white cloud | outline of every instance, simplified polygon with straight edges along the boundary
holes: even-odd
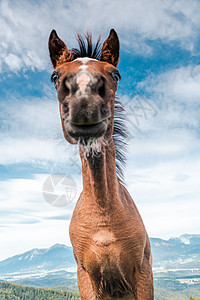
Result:
[[[0,135],[1,142],[0,147],[0,164],[5,165],[20,163],[36,165],[43,167],[47,166],[47,169],[51,168],[57,164],[68,166],[74,163],[73,158],[76,157],[77,167],[80,167],[78,151],[78,146],[70,145],[63,137],[57,101],[51,101],[48,97],[41,99],[35,98],[19,100],[15,99],[9,100],[0,103],[1,110],[0,111],[1,124],[2,128]],[[76,171],[80,170],[76,167]]]
[[[132,149],[131,154],[131,158],[134,155],[140,157],[139,164],[141,160],[142,162],[142,157],[150,157],[158,162],[160,160],[174,159],[182,154],[182,158],[184,158],[192,153],[194,154],[195,152],[198,154],[197,150],[200,146],[200,142],[197,136],[190,132],[186,131],[182,129],[179,130],[160,127],[158,126],[156,133],[151,133],[151,127],[148,131],[149,135],[142,135],[142,133],[138,133],[135,139],[130,140],[129,148]]]
[[[1,239],[2,242],[1,246],[1,250],[0,261],[10,257],[24,252],[30,250],[34,248],[46,248],[50,247],[56,243],[58,243],[70,245],[69,235],[67,234],[69,226],[69,220],[66,219],[66,221],[50,220],[34,224],[13,224],[10,228],[6,228],[0,231]]]
[[[7,138],[1,139],[0,154],[0,163],[3,165],[22,163],[35,164],[39,164],[43,165],[45,161],[50,161],[54,160],[54,162],[58,161],[58,160],[58,156],[56,160],[56,152],[57,154],[61,151],[57,151],[56,143],[46,140],[42,140],[30,138],[16,139],[18,138]],[[65,156],[63,147],[59,157],[59,161],[62,162],[67,159],[67,153]]]
[[[200,98],[200,65],[189,65],[186,67],[181,67],[177,69],[171,70],[154,77],[145,79],[145,82],[139,83],[139,86],[144,87],[148,92],[152,92],[160,99],[164,94],[166,98],[165,101],[168,101],[171,97],[172,100],[181,102],[187,104],[191,105],[195,103],[199,104]]]
[[[179,144],[179,148],[183,144],[187,145],[187,150],[192,150],[190,146],[198,147],[199,143],[199,131],[200,121],[199,116],[200,94],[200,70],[199,65],[189,65],[186,67],[182,67],[156,75],[150,75],[143,81],[138,83],[135,96],[131,98],[126,96],[122,97],[122,101],[125,105],[127,112],[127,117],[131,136],[139,138],[146,138],[148,143],[148,136],[156,138],[163,142],[164,148],[166,145],[165,141],[169,141],[169,145],[168,149],[172,149],[174,142]],[[143,95],[137,94],[137,89],[143,91]],[[155,141],[155,146],[159,145]],[[151,142],[149,146],[151,149]]]
[[[68,235],[69,222],[75,203],[74,202],[65,207],[59,207],[51,206],[43,197],[42,193],[43,185],[48,175],[49,174],[41,174],[39,175],[35,175],[33,179],[12,179],[5,181],[0,181],[0,188],[1,192],[0,203],[1,218],[0,223],[1,250],[0,257],[1,260],[36,247],[49,247],[56,243],[62,243],[70,245],[69,234]],[[80,176],[73,176],[74,181],[76,182],[77,190],[76,200],[77,200],[81,189],[81,185]]]
[[[5,58],[5,62],[10,70],[11,71],[15,72],[16,71],[20,69],[21,67],[21,59],[16,56],[15,54],[9,53],[7,57]]]
[[[186,161],[181,158],[169,161],[163,161],[158,164],[154,163],[151,167],[147,162],[146,166],[134,169],[134,163],[129,162],[130,167],[128,168],[127,177],[129,190],[138,207],[150,236],[166,238],[173,236],[178,236],[184,232],[198,233],[200,229],[200,226],[198,221],[200,208],[199,196],[200,192],[199,181],[200,158]]]
[[[0,4],[1,17],[0,15],[1,26],[0,39],[1,37],[0,56],[0,63],[3,63],[5,67],[14,72],[21,69],[36,69],[43,70],[50,67],[47,46],[48,36],[52,28],[55,28],[59,34],[66,42],[69,47],[75,47],[74,30],[80,30],[85,33],[88,29],[93,31],[95,37],[102,32],[105,38],[110,28],[115,27],[120,36],[120,40],[127,50],[130,49],[142,54],[148,54],[152,51],[146,40],[151,40],[160,39],[165,42],[175,41],[179,41],[181,45],[189,50],[193,49],[199,30],[200,24],[199,17],[200,3],[195,0],[190,1],[190,6],[186,0],[176,1],[172,0],[164,1],[156,1],[140,0],[134,1],[130,0],[126,1],[126,6],[124,6],[124,2],[120,0],[114,2],[107,0],[102,1],[98,0],[94,3],[92,0],[86,1],[80,0],[73,2],[68,2],[67,5],[62,1],[46,1],[34,3],[30,1],[9,1],[3,0]]]

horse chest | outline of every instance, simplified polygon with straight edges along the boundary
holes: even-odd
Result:
[[[105,229],[99,229],[94,235],[93,233],[91,244],[89,248],[89,252],[92,253],[91,258],[93,255],[93,264],[92,266],[100,267],[101,272],[103,273],[105,269],[110,268],[108,269],[116,268],[117,265],[121,265],[120,264],[121,242],[117,239],[113,231]]]
[[[100,229],[92,234],[88,236],[88,237],[83,249],[77,249],[77,253],[81,263],[89,272],[93,272],[94,269],[98,269],[101,273],[106,267],[112,268],[112,267],[120,264],[121,243],[116,237],[113,231],[105,229]],[[84,249],[84,251],[81,250]]]

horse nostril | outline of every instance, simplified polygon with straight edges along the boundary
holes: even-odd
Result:
[[[71,92],[72,94],[74,79],[74,74],[72,73],[68,73],[63,79],[62,84],[62,88],[65,95],[66,96],[68,96]]]
[[[67,97],[69,95],[71,91],[71,87],[68,81],[67,82],[67,78],[64,83],[64,87],[66,95]]]
[[[101,75],[97,83],[96,90],[97,92],[102,98],[105,97],[106,91],[105,82],[105,78],[102,76]]]
[[[101,112],[103,119],[105,117],[109,117],[110,116],[110,112],[109,107],[107,107],[104,103],[101,108]]]
[[[68,113],[69,112],[69,108],[68,103],[63,103],[63,107],[64,113]]]
[[[101,110],[102,114],[105,115],[107,111],[106,107],[104,106],[106,105],[102,105]]]

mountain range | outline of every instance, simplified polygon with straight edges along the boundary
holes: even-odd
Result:
[[[33,249],[27,252],[9,258],[0,262],[0,280],[10,281],[33,286],[42,287],[46,287],[66,285],[72,285],[76,284],[76,264],[73,255],[72,247],[68,247],[60,244],[57,244],[47,249]],[[155,281],[172,279],[181,284],[195,284],[200,283],[200,235],[194,235],[184,234],[177,238],[171,238],[168,240],[157,238],[151,238],[151,244],[154,264],[153,265],[154,277]]]

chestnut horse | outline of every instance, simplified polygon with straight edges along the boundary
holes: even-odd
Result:
[[[70,226],[70,237],[77,266],[78,285],[81,299],[85,300],[104,299],[124,299],[150,300],[154,299],[154,294],[152,268],[152,259],[150,242],[141,217],[131,197],[120,179],[120,167],[116,160],[116,155],[123,163],[123,150],[118,142],[126,136],[120,123],[119,112],[122,108],[115,98],[115,94],[120,76],[117,66],[119,61],[119,41],[116,31],[112,29],[108,37],[100,48],[100,38],[93,47],[90,33],[86,37],[86,41],[78,34],[79,49],[69,50],[65,44],[53,29],[49,38],[49,52],[54,71],[51,78],[55,85],[58,95],[61,119],[64,136],[69,143],[73,144],[78,143],[82,165],[83,191],[80,196],[73,213]],[[114,120],[117,111],[118,119]]]

